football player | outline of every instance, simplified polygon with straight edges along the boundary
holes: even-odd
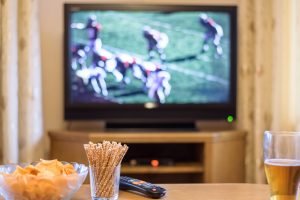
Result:
[[[218,24],[211,18],[206,15],[208,14],[201,14],[199,17],[199,22],[206,30],[204,36],[204,40],[202,48],[201,53],[207,52],[209,49],[209,44],[208,46],[209,41],[212,41],[215,48],[218,56],[221,56],[223,52],[221,45],[221,39],[223,36],[223,28]]]
[[[70,28],[82,30],[86,30],[87,32],[87,37],[89,41],[88,47],[89,45],[90,49],[90,50],[94,50],[96,51],[102,48],[102,43],[100,37],[100,33],[102,29],[102,25],[101,24],[97,22],[97,19],[95,15],[91,15],[88,19],[86,23],[87,24],[81,23],[72,23]]]
[[[116,57],[116,68],[122,75],[122,82],[125,84],[129,84],[130,80],[127,76],[128,71],[130,70],[133,72],[133,76],[137,79],[141,80],[142,78],[142,73],[140,67],[141,60],[130,55],[126,54],[122,53],[124,54],[118,54]]]
[[[83,68],[76,71],[76,75],[81,78],[84,84],[84,85],[88,86],[87,85],[91,84],[92,87],[94,92],[103,96],[107,96],[108,94],[107,88],[105,80],[106,74],[105,70],[99,67],[93,67],[89,68]]]
[[[155,51],[159,56],[161,61],[164,62],[166,58],[166,56],[164,52],[164,50],[167,46],[169,41],[167,34],[163,33],[149,27],[150,26],[145,26],[143,29],[143,35],[146,40],[147,40],[148,46],[148,52],[149,60],[153,59],[154,57]]]
[[[114,55],[110,52],[102,48],[102,49],[99,50],[94,52],[93,55],[92,62],[94,67],[99,67],[103,68],[106,72],[112,73],[115,77],[117,82],[121,82],[123,78],[123,76],[117,69],[117,63]]]
[[[86,66],[87,52],[89,51],[89,47],[83,44],[77,44],[71,47],[72,58],[72,62],[71,65],[73,70],[79,69],[82,68],[86,68]]]
[[[171,75],[159,65],[155,63],[151,62],[144,62],[140,65],[143,72],[145,83],[145,87],[148,93],[148,97],[155,100],[156,102],[161,103],[165,103],[166,99],[166,97],[170,95],[171,89],[170,81],[171,77]]]
[[[146,85],[148,89],[148,97],[155,100],[157,102],[161,103],[165,103],[166,99],[169,95],[171,90],[171,86],[169,82],[171,78],[170,74],[166,71],[162,70],[158,70],[156,71],[149,74],[151,75],[148,76]]]

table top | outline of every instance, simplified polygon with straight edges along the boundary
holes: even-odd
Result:
[[[166,200],[182,200],[186,199],[191,200],[244,200],[264,200],[269,199],[270,192],[268,185],[258,184],[164,184],[160,185],[167,189],[167,195],[161,199]],[[89,185],[83,185],[80,189],[75,195],[72,199],[75,200],[79,200],[90,199],[90,189]],[[150,199],[136,194],[124,191],[120,191],[119,200],[148,200]]]

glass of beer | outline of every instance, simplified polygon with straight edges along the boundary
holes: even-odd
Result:
[[[265,131],[264,136],[264,165],[268,183],[271,189],[271,200],[300,200],[299,184],[300,182],[300,132]]]

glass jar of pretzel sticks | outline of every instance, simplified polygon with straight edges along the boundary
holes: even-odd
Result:
[[[84,144],[84,148],[86,152],[89,163],[90,181],[91,191],[91,195],[93,200],[117,200],[119,192],[120,168],[121,162],[128,149],[127,145],[121,145],[120,143],[114,142],[102,141],[104,142],[95,144],[91,142],[88,144]]]
[[[118,199],[119,191],[120,171],[120,165],[116,166],[118,167],[109,166],[111,167],[104,167],[101,169],[102,173],[98,174],[97,173],[98,170],[90,166],[89,170],[90,176],[90,178],[91,196],[93,200],[116,200]]]

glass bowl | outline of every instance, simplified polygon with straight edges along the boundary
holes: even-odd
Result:
[[[66,200],[70,199],[76,191],[80,188],[86,177],[88,172],[88,167],[83,164],[79,164],[74,162],[66,163],[68,162],[60,162],[63,164],[71,164],[74,168],[76,172],[72,174],[66,175],[44,176],[38,176],[29,174],[21,175],[14,175],[12,174],[16,169],[18,165],[24,168],[30,164],[34,166],[40,162],[35,162],[28,164],[30,163],[0,165],[0,194],[7,200],[42,200]]]

